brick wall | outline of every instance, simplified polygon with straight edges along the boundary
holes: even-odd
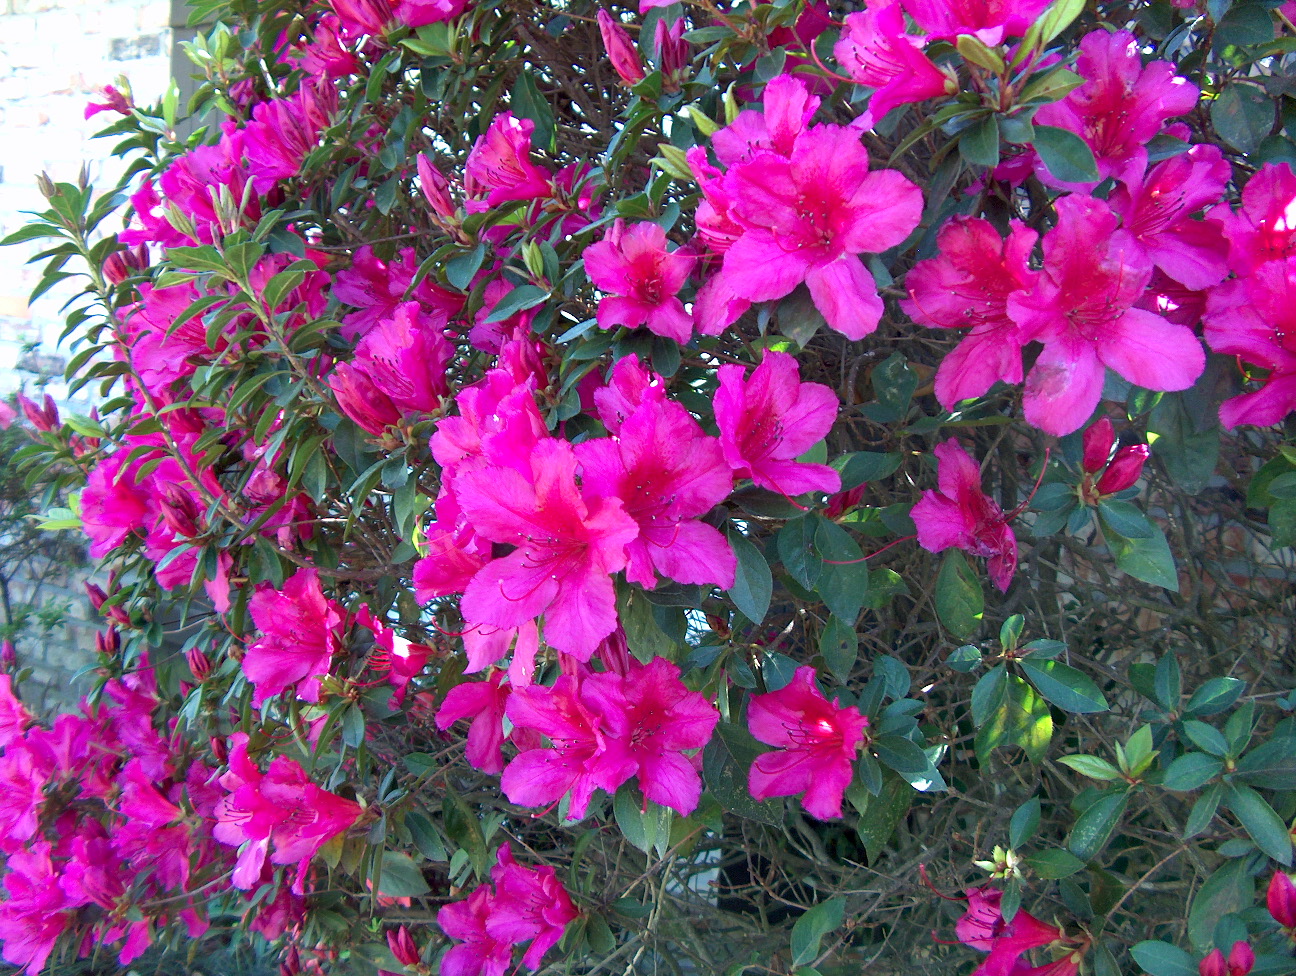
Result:
[[[85,121],[84,107],[121,74],[129,79],[137,102],[147,104],[160,98],[171,76],[172,12],[171,0],[0,0],[0,238],[26,222],[21,211],[45,209],[34,178],[43,171],[59,182],[75,182],[84,162],[95,185],[106,187],[122,171],[121,163],[107,158],[113,141],[90,138],[111,119],[106,113]],[[62,326],[59,309],[72,292],[57,290],[29,305],[27,299],[39,275],[24,263],[41,249],[40,242],[0,249],[0,397],[22,388],[34,390],[42,376],[57,375],[47,388],[65,408],[86,412],[87,402],[70,402],[60,374],[69,352],[55,345]],[[93,659],[93,637],[100,620],[87,602],[82,584],[90,569],[77,566],[39,584],[8,566],[5,574],[18,576],[10,589],[13,601],[52,608],[67,603],[63,625],[46,631],[35,620],[16,640],[20,664],[34,670],[23,694],[47,709],[72,704],[89,683],[71,684],[71,675]],[[24,355],[24,345],[35,342],[41,348]]]

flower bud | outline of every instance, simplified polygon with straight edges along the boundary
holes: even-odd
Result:
[[[1088,473],[1096,473],[1102,469],[1110,456],[1115,440],[1114,428],[1109,418],[1104,416],[1086,430],[1083,435],[1083,452],[1082,469]]]
[[[0,643],[0,667],[11,668],[16,664],[16,648],[11,640],[7,639]]]
[[[43,406],[39,407],[31,400],[20,392],[17,396],[18,403],[27,419],[36,429],[47,432],[57,430],[61,425],[59,411],[52,397],[47,392],[44,396]]]
[[[450,193],[449,184],[446,178],[431,162],[425,155],[419,155],[416,165],[422,192],[435,214],[447,220],[453,220],[456,215],[456,208]]]
[[[597,14],[598,23],[605,47],[614,69],[623,83],[628,87],[638,84],[646,77],[640,56],[627,31],[611,17],[607,11],[600,9]]]
[[[1145,443],[1124,447],[1119,450],[1098,481],[1096,487],[1098,494],[1107,495],[1116,493],[1132,486],[1138,481],[1145,463],[1151,451]]]
[[[421,961],[419,952],[406,926],[402,925],[398,928],[393,930],[389,929],[386,934],[387,941],[393,956],[403,965],[407,967],[417,966]]]
[[[84,585],[88,597],[93,607],[96,611],[100,611],[107,599],[107,595],[103,589],[96,584],[85,582]]]
[[[1199,976],[1229,976],[1228,969],[1224,956],[1219,949],[1215,949],[1198,963]]]
[[[213,758],[217,764],[223,765],[227,762],[229,757],[227,744],[223,738],[214,736],[209,738],[209,745]]]
[[[107,630],[96,633],[95,640],[96,652],[109,658],[117,656],[121,648],[120,637],[115,627],[110,625]]]
[[[663,90],[667,92],[678,91],[681,83],[690,67],[692,51],[691,45],[683,39],[685,25],[683,19],[678,19],[668,28],[663,20],[658,21],[654,38],[657,50],[658,63],[664,79]]]
[[[1278,923],[1285,928],[1296,929],[1296,882],[1284,872],[1278,871],[1273,876],[1267,890],[1266,901],[1269,912]]]
[[[84,119],[89,119],[100,112],[107,111],[113,111],[123,115],[130,115],[133,106],[129,94],[117,90],[114,86],[108,85],[102,90],[103,102],[89,102],[84,109]]]
[[[824,515],[830,519],[835,519],[859,504],[866,486],[862,484],[854,488],[832,495],[825,506]]]
[[[211,663],[206,654],[196,648],[190,648],[186,653],[186,659],[191,671],[199,683],[203,682],[211,672]]]
[[[184,487],[173,482],[166,482],[160,488],[159,506],[164,520],[169,529],[181,537],[191,538],[200,534],[199,522],[201,514],[193,497]]]
[[[279,967],[279,972],[280,976],[298,976],[302,971],[302,966],[299,952],[296,946],[290,946],[285,954],[283,959]]]
[[[1249,944],[1244,941],[1237,941],[1233,945],[1227,959],[1229,976],[1247,976],[1255,965],[1255,955]]]

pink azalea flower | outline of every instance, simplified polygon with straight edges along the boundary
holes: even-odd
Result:
[[[778,691],[752,696],[748,712],[748,725],[753,737],[778,749],[762,755],[752,764],[749,776],[749,792],[757,800],[804,793],[803,806],[808,813],[821,820],[841,817],[843,796],[853,777],[855,759],[863,742],[868,721],[854,706],[839,707],[827,700],[816,685],[814,667],[800,667],[789,684]]]
[[[487,931],[486,924],[494,907],[493,893],[488,885],[480,885],[466,899],[441,906],[437,915],[437,923],[446,935],[461,942],[449,950],[441,961],[440,972],[443,976],[504,976],[512,964],[512,943],[508,940],[497,938]]]
[[[713,402],[724,458],[739,477],[749,477],[757,485],[791,497],[812,491],[835,493],[841,488],[839,473],[825,465],[798,462],[794,460],[827,435],[837,416],[837,399],[832,390],[821,384],[800,382],[797,361],[786,353],[766,351],[760,365],[745,380],[742,366],[728,364],[718,369],[719,388]]]
[[[22,739],[24,731],[32,722],[33,718],[14,692],[12,674],[0,674],[0,749],[6,749],[13,743]]]
[[[485,133],[478,138],[468,156],[465,167],[464,186],[468,198],[465,205],[469,213],[479,213],[508,202],[547,198],[554,192],[550,176],[530,161],[531,138],[535,125],[531,119],[517,119],[508,111],[495,117]]]
[[[435,718],[436,726],[443,731],[462,719],[471,718],[465,756],[474,768],[489,774],[500,774],[504,768],[502,749],[504,738],[503,720],[511,690],[502,671],[493,671],[484,682],[465,682],[457,685],[448,692]]]
[[[81,500],[83,528],[91,541],[89,552],[92,558],[99,559],[123,544],[129,535],[146,531],[149,511],[149,495],[137,482],[138,470],[142,463],[139,459],[127,464],[130,451],[121,450],[100,461],[90,472]]]
[[[1169,119],[1192,112],[1200,91],[1185,78],[1176,75],[1173,63],[1157,60],[1144,67],[1140,53],[1140,43],[1129,31],[1108,32],[1099,28],[1081,39],[1076,71],[1087,81],[1058,102],[1041,107],[1034,118],[1037,123],[1066,129],[1080,136],[1093,150],[1100,178],[1118,175],[1130,161],[1146,161],[1145,145],[1158,134]]]
[[[684,583],[732,586],[737,563],[730,546],[718,530],[698,520],[729,495],[734,481],[719,441],[704,434],[700,426],[684,408],[675,402],[654,400],[634,408],[611,437],[586,441],[576,447],[585,480],[621,500],[627,514],[638,524],[639,536],[627,544],[627,579],[653,590],[658,575]]]
[[[60,885],[47,844],[41,843],[28,850],[21,850],[9,854],[6,859],[4,885],[7,896],[0,904],[0,956],[9,963],[26,967],[27,976],[38,976],[61,936],[75,923],[76,906],[70,903]]]
[[[677,294],[687,279],[695,261],[693,257],[680,251],[668,251],[665,231],[655,223],[637,223],[627,228],[623,220],[618,219],[600,242],[591,245],[584,250],[586,272],[594,286],[608,294],[600,300],[597,315],[600,327],[607,329],[644,326],[653,333],[686,345],[691,336],[693,324]]]
[[[261,102],[252,109],[252,119],[245,128],[245,155],[256,193],[267,194],[279,181],[296,177],[306,156],[320,144],[320,133],[331,125],[331,116],[336,110],[336,89],[330,82],[317,86],[306,83],[291,96]]]
[[[304,71],[312,77],[335,79],[358,73],[361,63],[355,55],[344,47],[340,20],[335,15],[326,14],[317,21],[312,29],[313,37],[301,47],[301,64]]]
[[[1172,391],[1189,388],[1206,365],[1203,350],[1191,330],[1134,306],[1151,279],[1151,266],[1124,231],[1117,232],[1118,219],[1103,201],[1073,193],[1057,201],[1058,223],[1044,238],[1044,269],[1037,288],[1008,296],[1008,314],[1020,327],[1023,341],[1040,340],[1045,346],[1026,380],[1025,415],[1029,423],[1057,436],[1079,429],[1100,401],[1105,365],[1138,386],[1154,390]]]
[[[44,790],[50,781],[50,770],[21,738],[6,748],[4,755],[0,757],[0,837],[24,843],[36,835],[45,802]]]
[[[1296,256],[1296,174],[1289,163],[1265,165],[1251,177],[1242,191],[1240,207],[1235,213],[1226,202],[1211,210],[1210,217],[1221,221],[1229,246],[1229,266],[1239,276],[1249,275],[1265,262]]]
[[[412,248],[401,249],[390,261],[384,262],[377,257],[370,246],[366,245],[354,252],[351,267],[337,272],[332,292],[340,301],[358,309],[343,316],[342,335],[348,339],[354,339],[375,327],[383,320],[393,318],[401,304],[407,301],[417,301],[433,324],[441,328],[462,308],[463,296],[436,285],[431,276],[427,276],[416,286],[413,281],[420,262]]]
[[[615,598],[611,575],[626,566],[625,546],[638,536],[638,528],[617,499],[577,488],[575,452],[567,441],[552,439],[539,442],[531,452],[531,478],[526,478],[515,469],[493,466],[458,474],[454,487],[460,503],[478,536],[517,547],[512,553],[487,563],[467,585],[460,607],[470,623],[511,629],[545,614],[545,638],[550,645],[585,660],[616,625]]]
[[[882,252],[901,243],[918,224],[922,210],[922,191],[894,170],[869,171],[869,158],[856,133],[840,126],[819,125],[796,134],[788,157],[776,152],[760,152],[729,170],[723,182],[729,198],[727,215],[744,230],[724,253],[722,276],[735,295],[750,302],[782,298],[804,282],[829,326],[854,340],[874,332],[884,309],[872,276],[857,256]],[[782,117],[789,98],[786,88],[805,90],[800,82],[776,87],[773,82],[767,88],[766,125]]]
[[[340,636],[343,614],[341,607],[325,598],[315,569],[301,569],[287,579],[279,593],[266,584],[259,587],[249,601],[249,611],[262,636],[248,646],[242,662],[243,672],[255,687],[253,705],[258,708],[269,698],[282,693],[291,685],[296,684],[298,697],[311,702],[319,701],[321,677],[329,673],[332,657],[341,647]]]
[[[976,463],[952,438],[933,449],[938,461],[938,491],[925,491],[922,498],[911,510],[919,544],[933,554],[949,548],[958,548],[971,554],[988,558],[987,568],[994,583],[1002,591],[1007,591],[1017,566],[1017,545],[1015,536],[998,504],[981,490],[980,472]]]
[[[219,780],[229,794],[216,806],[213,836],[223,844],[242,847],[232,879],[234,886],[247,891],[259,881],[267,853],[272,864],[298,864],[298,874],[294,889],[300,895],[308,862],[326,842],[351,827],[362,812],[359,805],[322,789],[312,782],[299,764],[285,756],[277,756],[264,774],[248,757],[248,736],[242,732],[231,735],[229,770]]]
[[[1122,219],[1123,227],[1150,262],[1189,289],[1200,290],[1220,283],[1228,275],[1227,252],[1229,246],[1216,219],[1196,220],[1191,215],[1220,200],[1231,177],[1231,168],[1218,146],[1196,145],[1186,153],[1161,162],[1144,174],[1138,161],[1126,173],[1108,199],[1112,208]]]
[[[1203,320],[1205,340],[1215,352],[1234,356],[1270,371],[1260,390],[1225,400],[1220,409],[1221,424],[1230,429],[1243,424],[1266,426],[1280,423],[1296,406],[1296,256],[1261,264],[1251,275],[1229,281],[1210,291]]]
[[[521,962],[531,969],[539,969],[544,954],[560,940],[568,924],[579,916],[566,890],[557,879],[554,869],[546,864],[533,869],[519,865],[513,858],[510,845],[505,842],[498,851],[496,867],[492,869],[492,879],[496,887],[496,894],[492,910],[485,923],[487,933],[496,938],[506,939],[514,945],[531,940]]]
[[[645,799],[685,816],[694,812],[703,789],[698,771],[683,751],[705,748],[720,717],[715,707],[700,693],[689,691],[680,679],[679,667],[657,656],[645,666],[633,660],[626,675],[607,672],[586,677],[581,693],[601,714],[603,727],[614,744],[633,760]]]
[[[1266,890],[1266,905],[1270,914],[1279,925],[1288,930],[1296,930],[1296,880],[1286,873],[1279,870],[1274,873]]]
[[[1020,908],[1011,922],[1005,922],[1000,907],[1003,892],[988,888],[967,889],[969,911],[955,924],[958,940],[989,955],[972,976],[1023,976],[1025,968],[1018,958],[1027,951],[1063,939],[1065,935],[1056,927],[1040,921]],[[1035,976],[1062,976],[1062,971],[1050,966],[1026,970]]]
[[[636,762],[622,750],[611,747],[595,712],[585,701],[577,677],[563,674],[552,687],[536,685],[515,690],[508,700],[506,714],[516,728],[534,730],[548,738],[553,746],[527,750],[515,757],[503,772],[500,786],[511,802],[524,806],[539,807],[554,804],[567,794],[571,795],[568,819],[578,820],[584,817],[596,788],[613,792],[636,772]]]
[[[1047,0],[902,0],[903,7],[921,28],[934,39],[954,40],[958,35],[972,34],[990,46],[997,46],[1008,36],[1022,37],[1048,6]]]
[[[876,89],[870,97],[866,113],[854,124],[869,131],[889,112],[899,106],[958,92],[958,83],[921,52],[926,38],[907,34],[901,3],[890,0],[867,0],[865,10],[849,14],[845,21],[845,28],[834,48],[834,56],[854,81],[861,85]],[[931,14],[938,28],[953,25],[959,12],[951,10],[942,17],[934,15],[940,4],[910,0],[905,7],[915,6]],[[922,23],[921,19],[911,10],[916,20]]]
[[[940,362],[934,387],[939,403],[951,411],[960,401],[983,396],[996,381],[1017,384],[1023,380],[1022,344],[1019,328],[1008,315],[1007,299],[1014,291],[1033,289],[1040,274],[1029,267],[1029,259],[1038,235],[1015,220],[1006,240],[985,219],[957,216],[946,223],[937,236],[939,256],[918,263],[904,279],[910,297],[900,302],[902,309],[917,323],[930,327],[971,329],[960,344]]]

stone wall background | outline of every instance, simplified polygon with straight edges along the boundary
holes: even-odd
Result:
[[[21,211],[45,209],[35,179],[43,171],[57,182],[75,182],[84,162],[96,187],[109,186],[125,167],[108,157],[114,140],[94,140],[92,135],[112,120],[108,112],[85,120],[84,108],[121,74],[128,78],[137,104],[157,102],[172,76],[173,33],[193,34],[173,27],[172,0],[0,0],[0,237],[10,234],[27,220]],[[87,566],[63,565],[49,578],[35,559],[30,566],[0,567],[0,575],[11,578],[10,601],[46,608],[51,618],[59,606],[67,605],[62,624],[46,631],[37,617],[15,638],[20,667],[32,667],[32,677],[24,684],[24,696],[48,708],[73,704],[89,683],[72,684],[72,674],[93,660],[94,635],[100,619],[88,603],[82,583],[90,571]],[[19,390],[48,390],[65,410],[86,413],[90,405],[86,398],[70,399],[61,374],[70,352],[56,345],[63,324],[58,310],[74,291],[56,289],[29,305],[28,298],[40,275],[25,262],[43,248],[40,241],[0,249],[0,398]]]

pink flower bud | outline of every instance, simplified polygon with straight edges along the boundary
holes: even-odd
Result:
[[[614,69],[624,84],[629,87],[637,84],[645,78],[645,73],[640,55],[627,31],[611,17],[607,11],[600,9],[597,14],[598,23],[605,47]]]
[[[1248,943],[1244,941],[1236,941],[1232,947],[1227,959],[1229,976],[1247,976],[1254,966],[1255,960],[1254,952]]]
[[[1150,453],[1149,447],[1143,443],[1120,448],[1097,483],[1096,490],[1102,496],[1116,493],[1132,486],[1138,481],[1145,463]]]
[[[302,966],[299,952],[296,946],[290,946],[285,954],[283,959],[279,967],[279,972],[280,976],[298,976],[302,971]]]
[[[214,736],[209,738],[209,744],[213,758],[217,764],[223,765],[227,762],[229,757],[228,746],[224,739]]]
[[[132,107],[129,97],[112,86],[105,86],[103,90],[104,102],[92,102],[87,104],[84,111],[84,118],[89,119],[100,112],[107,111],[114,111],[124,115],[129,115]]]
[[[1088,473],[1096,473],[1102,469],[1110,456],[1115,440],[1114,428],[1109,418],[1105,416],[1085,430],[1083,437],[1083,452],[1082,469]]]
[[[832,495],[825,506],[824,515],[830,519],[836,519],[846,512],[858,505],[862,497],[866,486],[862,484],[854,488]]]
[[[422,191],[434,213],[447,220],[452,220],[456,214],[456,208],[451,196],[447,179],[430,161],[426,156],[420,155],[417,160],[417,170]]]
[[[1229,976],[1226,961],[1220,949],[1215,949],[1199,962],[1199,976]]]
[[[196,648],[190,648],[186,653],[186,659],[193,674],[199,683],[203,682],[211,672],[211,662],[204,653]]]
[[[106,630],[96,633],[95,640],[96,653],[109,657],[115,657],[120,651],[120,637],[115,627],[111,626]]]
[[[94,609],[97,611],[101,610],[107,599],[107,595],[101,587],[87,581],[84,585],[88,596]]]
[[[59,411],[52,397],[47,392],[44,397],[43,406],[39,407],[31,400],[21,393],[16,395],[18,403],[29,422],[39,430],[48,432],[58,429],[61,425]]]
[[[1269,912],[1278,923],[1285,928],[1296,929],[1296,882],[1286,873],[1280,871],[1275,873],[1268,887],[1266,899]]]
[[[387,931],[386,936],[388,944],[393,956],[403,965],[407,967],[417,966],[421,961],[419,952],[406,926],[403,925],[396,929]]]
[[[16,648],[11,640],[7,639],[0,643],[0,666],[7,668],[13,667],[16,663]]]
[[[664,79],[663,89],[668,92],[677,91],[691,63],[692,47],[683,37],[685,25],[683,19],[677,19],[668,29],[663,19],[658,21],[654,40],[657,48],[658,63]]]
[[[168,527],[180,537],[191,538],[200,533],[199,525],[201,514],[194,498],[183,486],[169,481],[160,487],[159,505],[163,519]]]
[[[103,275],[110,283],[117,285],[133,274],[148,266],[149,261],[147,244],[141,244],[134,248],[114,252],[105,259],[102,268]]]

